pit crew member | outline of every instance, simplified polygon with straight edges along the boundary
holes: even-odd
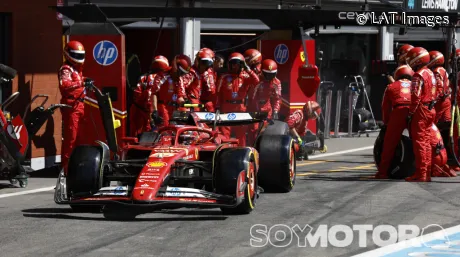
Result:
[[[176,55],[171,68],[168,72],[159,72],[155,77],[151,85],[153,93],[157,95],[158,101],[157,100],[158,113],[162,120],[162,125],[165,126],[169,125],[169,120],[175,110],[179,109],[178,107],[178,103],[185,103],[185,86],[182,78],[186,75],[190,73],[191,67],[191,61],[189,57],[184,55]]]
[[[267,59],[262,62],[261,69],[262,73],[261,80],[258,84],[253,91],[253,94],[249,96],[250,101],[249,102],[253,104],[255,110],[259,112],[268,112],[268,119],[278,119],[278,113],[280,109],[281,100],[279,91],[279,85],[282,83],[276,78],[277,72],[277,66],[276,62],[270,59]],[[250,129],[248,137],[250,142],[249,145],[253,145],[256,138],[259,127],[259,123],[255,123],[250,125]],[[273,100],[274,104],[273,106],[271,100]]]
[[[321,111],[321,109],[318,103],[314,101],[309,101],[303,106],[302,110],[297,110],[292,113],[286,120],[290,130],[292,137],[296,139],[298,144],[303,148],[304,143],[302,138],[306,136],[308,130],[307,125],[308,127],[308,120],[315,120],[319,118]]]
[[[457,175],[454,170],[451,169],[447,163],[447,154],[440,132],[435,124],[432,124],[431,129],[430,127],[431,137],[430,143],[432,150],[432,158],[431,177],[456,177]]]
[[[157,109],[158,108],[154,103],[154,95],[152,91],[152,86],[155,76],[160,72],[168,72],[171,68],[168,59],[165,57],[160,55],[154,57],[152,63],[151,70],[148,74],[141,76],[137,85],[133,93],[133,104],[131,105],[129,114],[130,120],[130,135],[135,137],[144,132],[151,131],[152,127],[151,124],[153,120],[156,125],[160,124],[160,121]]]
[[[251,86],[259,84],[259,77],[250,68],[246,63],[243,55],[236,52],[229,55],[228,68],[229,73],[223,75],[219,78],[218,85],[217,94],[216,109],[219,109],[221,113],[228,113],[230,116],[232,112],[245,112],[246,108],[244,104],[244,100],[246,97]],[[234,126],[230,127],[220,127],[222,134],[227,137],[230,137],[232,131],[234,132],[236,137],[239,141],[239,146],[246,146],[246,135],[245,131],[248,126]]]
[[[411,88],[411,102],[408,119],[410,132],[412,138],[416,164],[416,173],[410,177],[406,178],[406,181],[421,182],[431,182],[431,162],[432,156],[430,142],[430,127],[434,121],[435,115],[434,107],[437,89],[436,86],[436,79],[432,71],[425,66],[430,62],[430,57],[428,51],[421,47],[415,47],[408,52],[407,57],[408,63],[415,72],[412,79]]]
[[[72,108],[60,108],[63,123],[62,130],[63,140],[61,146],[61,165],[64,170],[64,174],[67,174],[67,168],[69,159],[74,147],[76,146],[79,127],[81,117],[84,115],[84,99],[86,95],[86,86],[88,86],[84,80],[82,72],[85,59],[85,50],[83,44],[78,41],[70,41],[65,46],[64,51],[65,63],[60,68],[58,74],[59,84],[59,88],[61,95],[61,104],[66,104],[72,106]]]
[[[443,68],[444,62],[444,57],[442,53],[438,51],[431,51],[429,52],[431,60],[427,67],[431,69],[435,75],[437,88],[437,101],[435,105],[436,116],[435,117],[435,124],[438,124],[438,122],[451,122],[451,105],[450,96],[451,92],[449,82],[447,71]]]
[[[388,178],[388,170],[394,156],[394,152],[400,140],[401,135],[407,127],[406,121],[409,111],[411,100],[411,94],[410,90],[412,77],[414,73],[412,69],[407,65],[401,65],[396,70],[394,74],[394,78],[396,81],[388,85],[384,93],[382,104],[382,114],[384,126],[386,126],[386,132],[384,138],[383,151],[382,149],[381,160],[378,167],[378,171],[375,175],[375,179],[384,179]]]

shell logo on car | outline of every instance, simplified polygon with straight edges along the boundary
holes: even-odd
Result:
[[[147,163],[147,167],[152,168],[159,168],[163,167],[167,165],[167,163],[159,161],[154,161],[156,162],[151,162]]]

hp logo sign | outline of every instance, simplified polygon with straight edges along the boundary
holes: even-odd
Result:
[[[235,120],[236,118],[236,114],[235,113],[231,113],[227,115],[228,120]]]
[[[110,41],[99,41],[95,46],[93,50],[93,56],[96,62],[101,65],[106,66],[108,66],[112,64],[117,60],[118,54],[118,50],[115,44]]]
[[[278,45],[277,45],[274,51],[274,57],[275,61],[279,64],[285,64],[289,58],[289,51],[288,47],[284,44],[280,44]]]
[[[206,113],[205,118],[206,120],[210,120],[214,119],[215,115],[212,113]]]

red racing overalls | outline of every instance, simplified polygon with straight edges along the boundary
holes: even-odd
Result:
[[[296,110],[286,119],[286,123],[287,123],[290,129],[295,129],[300,137],[301,137],[305,136],[308,129],[308,120],[304,118],[304,114],[302,110]]]
[[[243,71],[238,74],[223,74],[219,79],[218,86],[216,107],[220,109],[221,113],[245,112],[246,108],[244,104],[244,100],[251,86],[259,84],[259,77],[251,70],[249,71]],[[234,132],[236,137],[239,141],[239,146],[246,146],[246,132],[247,126],[234,126],[230,127],[220,127],[222,134],[230,139],[231,132]]]
[[[279,112],[280,108],[281,101],[280,94],[279,90],[281,82],[276,78],[271,79],[273,80],[267,81],[265,80],[260,82],[253,90],[253,94],[249,97],[251,105],[251,112],[253,108],[253,110],[259,112],[268,112],[268,119],[272,119],[273,112]],[[255,141],[259,127],[259,123],[255,123],[251,125],[250,124],[250,128],[248,137],[250,141],[251,146]]]
[[[77,137],[81,118],[84,113],[84,99],[86,95],[86,90],[83,84],[83,78],[81,70],[77,70],[69,64],[65,64],[60,67],[58,76],[60,93],[61,93],[61,104],[66,104],[72,106],[72,108],[60,108],[63,123],[62,130],[63,141],[61,147],[61,165],[64,169],[64,173],[67,174],[69,157],[77,143]]]
[[[411,101],[411,81],[405,79],[401,79],[388,85],[384,93],[382,104],[382,112],[383,122],[387,127],[384,139],[383,148],[376,178],[387,178],[390,166],[393,159],[395,150],[401,138],[402,133],[407,127],[407,118]]]
[[[169,126],[169,121],[175,109],[177,109],[174,104],[177,104],[178,94],[178,86],[171,76],[169,72],[159,72],[155,77],[153,81],[151,86],[152,88],[152,92],[157,95],[157,104],[158,114],[163,120],[163,126]]]
[[[416,171],[413,176],[406,178],[406,181],[428,182],[431,181],[431,161],[432,157],[430,141],[430,129],[435,117],[434,103],[437,94],[436,81],[435,77],[432,71],[425,67],[423,67],[413,74],[411,86],[411,103],[409,113],[412,114],[412,119],[410,125],[410,132],[412,140],[416,163]]]
[[[201,74],[201,82],[202,90],[200,100],[201,103],[205,105],[205,110],[209,112],[215,112],[216,94],[216,83],[215,85],[216,78],[216,74],[213,70],[212,68],[209,68]]]
[[[141,77],[133,93],[133,102],[130,108],[130,134],[133,138],[144,132],[150,131],[152,129],[150,123],[151,119],[151,115],[153,111],[152,92],[152,85],[154,81],[156,74],[148,74]]]
[[[437,102],[435,105],[436,116],[435,117],[435,125],[439,122],[451,122],[451,101],[449,97],[451,93],[450,88],[448,76],[446,70],[442,67],[437,67],[432,70],[436,78],[436,84],[438,89],[437,94]]]
[[[430,131],[431,131],[431,139],[430,143],[432,150],[432,160],[431,177],[456,177],[457,175],[449,166],[447,163],[447,153],[443,141],[442,137],[438,129],[435,124],[432,124]]]

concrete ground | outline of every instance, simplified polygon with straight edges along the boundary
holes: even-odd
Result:
[[[26,189],[10,187],[6,181],[0,181],[0,214],[2,218],[0,225],[0,256],[111,256],[310,256],[350,256],[379,248],[368,236],[366,247],[361,247],[356,237],[349,246],[339,247],[329,244],[324,247],[320,245],[303,247],[300,237],[285,228],[297,225],[302,228],[309,224],[314,231],[321,225],[351,225],[369,224],[375,226],[384,224],[397,226],[407,224],[423,227],[435,223],[445,228],[457,225],[460,218],[458,193],[460,178],[434,178],[432,183],[410,183],[402,181],[377,181],[370,177],[377,171],[373,162],[372,149],[376,134],[369,137],[330,139],[326,141],[328,153],[311,155],[310,161],[297,162],[297,178],[294,190],[284,194],[262,193],[254,210],[250,215],[236,216],[223,216],[219,209],[181,209],[157,212],[138,216],[135,221],[125,222],[106,221],[100,214],[73,213],[69,207],[56,205],[53,200],[53,189],[56,182],[57,170],[45,172],[35,171]],[[276,224],[279,230],[284,230],[286,237],[282,234],[277,235],[278,241],[274,240],[276,230],[268,230]],[[265,236],[270,232],[270,241],[284,248],[271,245]],[[364,256],[387,256],[370,253]]]

